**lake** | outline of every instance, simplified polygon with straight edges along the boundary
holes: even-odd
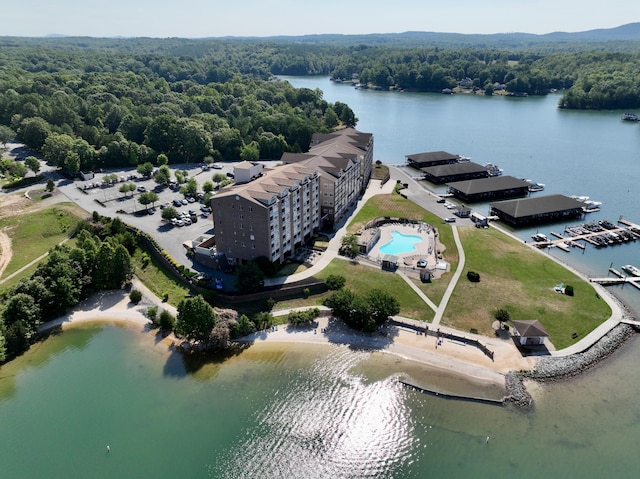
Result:
[[[336,478],[547,477],[637,477],[640,457],[630,451],[639,435],[640,345],[636,337],[596,368],[573,380],[535,386],[536,409],[526,413],[507,407],[441,399],[401,388],[395,375],[399,370],[416,367],[395,357],[338,346],[286,345],[256,345],[227,360],[196,365],[186,362],[152,332],[140,331],[138,326],[88,324],[74,327],[47,340],[0,370],[0,461],[3,478],[46,477]],[[587,195],[603,203],[603,211],[592,216],[615,220],[621,215],[640,224],[640,213],[632,200],[639,177],[639,125],[622,123],[619,112],[568,112],[556,110],[558,95],[536,98],[488,98],[475,96],[377,92],[333,84],[324,78],[288,78],[296,87],[323,88],[325,100],[348,102],[360,120],[356,128],[375,135],[375,159],[399,165],[407,154],[438,150],[469,156],[478,163],[497,163],[508,174],[546,183],[546,192]],[[639,257],[636,244],[596,250],[551,253],[583,270],[603,271],[610,263],[625,264]],[[619,288],[615,291],[638,310],[640,291]]]

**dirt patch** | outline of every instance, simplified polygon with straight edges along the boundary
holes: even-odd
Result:
[[[4,231],[0,230],[0,277],[1,279],[6,268],[11,260],[12,256],[12,243],[10,238]]]

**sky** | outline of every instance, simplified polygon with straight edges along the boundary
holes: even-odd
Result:
[[[10,0],[1,8],[2,22],[0,36],[44,36],[52,34],[101,37],[172,37],[195,38],[231,36],[273,36],[278,35],[395,33],[409,31],[464,33],[506,33],[519,32],[541,34],[559,31],[574,32],[613,27],[640,21],[640,0],[478,0],[457,0],[451,3],[444,0],[368,0],[364,1],[350,0],[52,0]]]

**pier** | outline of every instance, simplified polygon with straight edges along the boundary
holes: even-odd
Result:
[[[597,248],[601,248],[618,244],[629,242],[634,242],[640,238],[640,225],[631,222],[620,218],[617,222],[624,226],[618,226],[606,220],[574,226],[569,226],[565,228],[564,234],[553,232],[549,233],[556,238],[543,241],[534,241],[534,245],[539,248],[546,248],[557,247],[566,252],[570,251],[569,246],[585,250],[585,242]]]
[[[594,282],[600,284],[604,286],[613,285],[623,284],[627,284],[627,283],[640,290],[640,277],[628,276],[617,270],[610,266],[609,271],[614,277],[593,278],[589,278],[589,282]]]

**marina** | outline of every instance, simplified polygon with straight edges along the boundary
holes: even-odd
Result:
[[[610,267],[608,271],[615,276],[611,277],[589,278],[589,281],[600,284],[604,286],[613,285],[625,284],[629,284],[636,288],[640,290],[640,276],[628,276],[619,271],[612,267]],[[624,268],[631,265],[626,265],[621,268]]]
[[[640,226],[634,223],[621,219],[617,222],[624,226],[617,226],[609,221],[603,220],[596,222],[585,223],[577,226],[567,226],[564,231],[565,235],[555,232],[550,233],[557,239],[548,239],[545,235],[537,234],[532,236],[535,245],[539,248],[546,248],[557,247],[562,250],[568,252],[569,250],[568,246],[585,249],[585,244],[580,242],[583,241],[597,248],[601,248],[629,242],[635,242],[640,236]]]

